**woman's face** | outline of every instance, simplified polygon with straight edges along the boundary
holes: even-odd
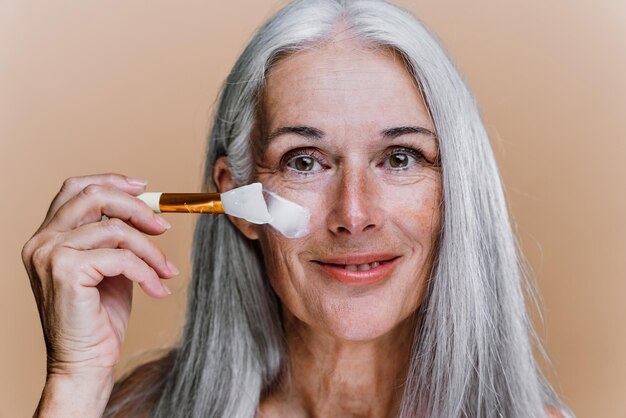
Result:
[[[288,312],[314,329],[344,340],[363,341],[384,335],[415,311],[420,304],[431,265],[430,259],[440,226],[441,206],[441,174],[438,165],[438,146],[432,121],[419,91],[400,58],[387,50],[369,50],[352,40],[344,40],[286,57],[277,63],[268,74],[254,147],[256,179],[268,189],[309,209],[311,213],[310,234],[300,239],[288,239],[268,226],[256,226],[271,283]]]

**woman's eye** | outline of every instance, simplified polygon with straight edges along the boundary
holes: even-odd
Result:
[[[384,164],[390,169],[395,170],[401,170],[409,168],[422,158],[421,154],[417,150],[403,148],[393,150],[386,155],[385,162]]]
[[[408,166],[409,162],[409,156],[403,153],[393,153],[389,158],[389,163],[392,168],[404,168]]]
[[[297,155],[287,160],[286,166],[298,172],[303,173],[311,173],[319,171],[321,167],[320,163],[314,158],[310,156],[304,155]]]

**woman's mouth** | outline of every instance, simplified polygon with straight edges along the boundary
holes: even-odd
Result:
[[[390,276],[400,256],[389,254],[362,254],[360,255],[348,255],[341,257],[326,258],[322,260],[312,260],[324,275],[330,278],[345,284],[354,285],[369,285],[380,282]]]
[[[343,265],[343,266],[346,270],[355,271],[367,271],[380,265],[380,262],[375,262],[367,264],[363,264],[355,265],[357,264]]]

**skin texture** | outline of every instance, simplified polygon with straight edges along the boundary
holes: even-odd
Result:
[[[255,178],[267,188],[311,210],[310,235],[297,239],[287,239],[267,226],[252,225],[240,219],[230,218],[247,238],[259,240],[272,286],[281,299],[288,346],[289,366],[281,384],[260,406],[259,416],[354,416],[385,417],[397,414],[415,323],[413,315],[423,298],[441,221],[441,171],[438,163],[438,143],[433,134],[409,133],[393,138],[382,138],[381,130],[404,126],[416,126],[435,132],[434,125],[419,90],[399,56],[386,49],[368,47],[350,38],[337,38],[327,44],[283,58],[269,72],[254,138]],[[363,286],[348,285],[328,277],[314,260],[365,253],[384,253],[398,256],[391,272],[383,281]],[[280,127],[309,126],[324,132],[324,138],[314,139],[295,133],[278,135],[268,142],[268,137]],[[227,161],[223,157],[215,166],[215,180],[222,191],[236,186],[229,175]]]

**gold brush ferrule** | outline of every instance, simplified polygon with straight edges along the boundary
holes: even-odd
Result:
[[[174,213],[211,213],[215,214],[224,213],[224,211],[221,200],[220,193],[162,193],[159,201],[159,205],[161,212]]]

